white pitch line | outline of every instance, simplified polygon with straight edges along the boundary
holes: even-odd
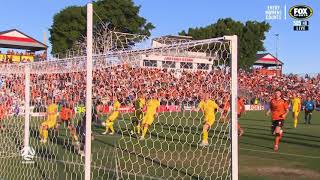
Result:
[[[320,159],[320,157],[318,156],[308,156],[304,155],[296,154],[287,153],[275,152],[260,150],[253,149],[243,148],[238,148],[241,150],[245,150],[249,151],[260,152],[272,154],[285,155],[299,157],[309,158],[316,159]]]
[[[19,157],[21,155],[13,155],[9,156],[0,156],[0,159],[13,158]]]
[[[49,161],[54,162],[58,162],[68,164],[76,165],[80,166],[84,166],[84,164],[83,163],[73,162],[66,161],[62,160],[54,160],[41,157],[36,156],[38,157],[35,158],[40,159],[47,159]],[[146,178],[152,179],[163,180],[163,179],[158,178],[144,175],[140,176],[130,172],[120,172],[122,173],[135,176]],[[116,172],[116,170],[108,168],[101,166],[91,165],[91,168],[102,169],[102,170],[107,171]]]

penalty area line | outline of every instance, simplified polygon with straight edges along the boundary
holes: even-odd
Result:
[[[45,160],[50,161],[54,163],[54,162],[58,162],[71,165],[84,166],[86,165],[84,163],[74,162],[67,161],[61,160],[54,160],[41,157],[38,156],[35,158],[40,159],[47,159]],[[152,179],[159,180],[163,180],[159,178],[146,175],[140,175],[129,172],[126,172],[122,171],[121,173],[130,175],[139,177]],[[91,168],[97,169],[99,170],[103,170],[107,172],[109,171],[112,172],[116,172],[116,169],[107,168],[102,166],[92,165],[91,164]]]
[[[245,148],[239,148],[240,150],[244,150],[256,152],[267,153],[272,154],[285,155],[290,156],[301,157],[315,159],[320,159],[320,157],[318,156],[308,156],[304,155],[296,154],[287,153],[275,152],[260,150]]]

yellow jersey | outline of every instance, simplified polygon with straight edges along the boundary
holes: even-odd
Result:
[[[156,99],[150,99],[149,101],[148,99],[147,105],[147,109],[146,114],[155,114],[157,109],[160,105],[160,101]]]
[[[113,105],[113,112],[118,112],[120,108],[121,105],[119,101],[115,101]]]
[[[293,112],[299,112],[300,111],[299,107],[300,107],[301,102],[300,98],[296,97],[297,98],[293,98],[291,101],[292,109]]]
[[[48,116],[48,120],[54,120],[57,116],[58,107],[57,104],[51,103],[53,104],[48,105],[47,110]]]
[[[203,112],[205,116],[212,116],[214,115],[216,110],[218,109],[218,105],[216,104],[214,100],[208,99],[210,100],[203,101],[205,100],[201,100],[198,106]]]

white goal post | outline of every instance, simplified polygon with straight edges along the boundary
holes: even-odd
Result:
[[[237,108],[238,102],[238,80],[237,76],[238,50],[238,40],[237,36],[226,36],[226,39],[231,41],[231,103],[231,113],[232,113],[231,117],[232,145],[231,143],[232,151],[232,163],[231,161],[232,169],[232,180],[238,180],[238,126],[237,128],[238,122],[237,114],[238,106]]]

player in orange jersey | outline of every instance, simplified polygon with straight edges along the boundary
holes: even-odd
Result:
[[[73,139],[75,144],[79,144],[78,138],[76,132],[76,130],[74,126],[71,121],[74,117],[75,113],[70,103],[64,103],[59,114],[59,119],[56,126],[56,130],[60,130],[59,129],[61,125],[61,124],[65,124],[71,133]]]
[[[1,124],[1,123],[4,119],[6,116],[7,112],[5,103],[0,103],[0,130],[3,130],[4,128]]]
[[[238,99],[237,105],[238,107],[237,111],[238,121],[238,132],[239,136],[242,136],[244,132],[244,130],[240,127],[239,120],[239,119],[241,116],[245,111],[245,104],[243,98],[239,96]]]
[[[220,118],[222,122],[229,122],[228,115],[229,117],[230,109],[230,98],[228,94],[227,97],[226,95],[223,99],[223,103],[222,108],[221,118]]]
[[[289,111],[288,107],[288,103],[281,97],[281,93],[282,94],[280,90],[276,90],[273,98],[271,99],[270,104],[270,108],[267,113],[268,116],[271,113],[272,124],[271,128],[272,132],[275,136],[274,147],[274,151],[278,151],[279,147],[279,143],[281,138],[283,135],[283,131],[282,129],[284,121]]]

